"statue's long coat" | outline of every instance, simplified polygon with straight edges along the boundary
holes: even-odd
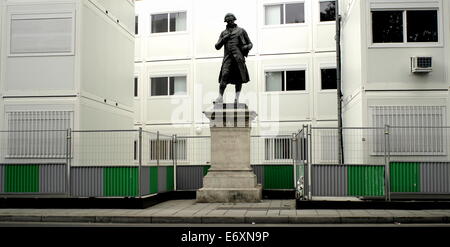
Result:
[[[245,58],[248,54],[249,51],[253,46],[250,40],[246,31],[236,25],[236,26],[231,28],[227,27],[227,29],[222,32],[218,41],[215,46],[218,51],[224,45],[224,56],[221,69],[219,76],[219,83],[231,84],[246,83],[250,80],[247,68],[245,64]],[[223,38],[227,33],[231,33],[229,39],[225,41]],[[244,46],[247,46],[247,49],[244,49]]]

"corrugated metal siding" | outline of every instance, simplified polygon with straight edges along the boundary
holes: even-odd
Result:
[[[390,180],[391,192],[420,192],[420,164],[413,162],[394,162],[390,164]]]
[[[348,196],[384,196],[384,166],[354,165],[352,165],[347,167],[348,185]]]
[[[312,167],[312,196],[347,196],[347,188],[348,190],[347,181],[347,166],[331,165],[316,165]]]
[[[450,193],[450,168],[449,170],[450,163],[440,162],[438,163],[421,163],[420,169],[420,184],[421,192],[428,193]]]
[[[65,193],[66,189],[65,190],[66,184],[66,178],[67,166],[64,164],[50,164],[46,165],[40,165],[40,193]]]
[[[105,167],[104,170],[104,196],[111,197],[133,197],[138,196],[138,167]]]
[[[95,167],[71,167],[71,192],[72,196],[77,197],[103,197],[103,168]]]
[[[253,168],[253,172],[254,172],[257,178],[257,183],[263,185],[264,185],[264,167],[261,165],[253,165],[252,168]]]
[[[35,193],[39,192],[39,165],[6,165],[4,170],[5,174],[5,186],[4,190],[8,193],[20,193],[31,192]]]
[[[204,167],[202,166],[177,166],[177,190],[195,190],[199,189],[203,187]]]
[[[167,167],[161,166],[159,167],[158,168],[158,193],[165,192],[167,191],[167,186],[166,188],[167,182]]]
[[[293,189],[293,166],[291,165],[265,165],[264,168],[264,181],[263,188],[266,189]]]
[[[168,166],[170,167],[166,167],[166,187],[167,191],[173,191],[174,189],[174,167],[172,166]]]
[[[149,171],[150,173],[150,194],[153,194],[158,193],[158,167],[150,167]]]
[[[3,193],[4,191],[4,185],[5,181],[4,174],[4,165],[0,165],[0,193]]]
[[[140,192],[142,196],[149,195],[150,193],[150,167],[143,167],[145,166],[141,167],[141,183],[140,187],[141,191]]]

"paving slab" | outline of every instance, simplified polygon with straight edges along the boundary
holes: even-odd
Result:
[[[429,210],[403,210],[381,209],[295,209],[295,200],[265,200],[260,203],[197,203],[193,200],[172,200],[144,209],[13,209],[0,209],[0,221],[5,222],[81,222],[116,223],[174,223],[197,224],[203,223],[208,224],[330,224],[409,224],[437,223],[446,224],[450,223],[450,210],[435,209]]]

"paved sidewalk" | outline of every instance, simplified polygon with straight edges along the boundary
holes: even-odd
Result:
[[[337,224],[381,223],[385,224],[394,223],[400,224],[409,223],[450,223],[450,210],[362,210],[351,209],[333,210],[295,209],[295,200],[264,200],[260,203],[197,203],[193,200],[170,200],[145,209],[24,209],[0,209],[0,222],[74,222],[107,223],[175,223],[196,224],[200,223],[229,224]]]

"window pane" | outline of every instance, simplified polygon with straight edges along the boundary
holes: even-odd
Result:
[[[186,12],[182,12],[178,13],[171,13],[170,16],[170,30],[171,32],[178,31],[186,31]]]
[[[151,33],[155,33],[168,32],[168,14],[159,14],[155,15],[152,15],[151,18],[152,22]]]
[[[320,2],[320,20],[321,22],[330,21],[335,21],[336,14],[335,9],[335,1],[322,1],[324,2]]]
[[[284,20],[283,5],[268,5],[270,6],[265,6],[265,25],[271,25],[284,24]]]
[[[184,76],[182,77],[170,77],[170,95],[185,95],[187,91],[186,88],[186,77]]]
[[[283,91],[284,86],[283,85],[284,76],[284,72],[266,72],[266,77],[265,75],[266,83],[266,91]]]
[[[138,97],[138,79],[136,76],[134,79],[134,97]]]
[[[286,90],[289,91],[301,90],[305,90],[305,71],[303,70],[301,71],[287,71],[286,74]]]
[[[373,43],[394,43],[403,42],[403,15],[402,11],[372,11],[372,23]]]
[[[157,96],[164,95],[168,95],[168,78],[166,77],[159,77],[155,78],[151,78],[151,96]]]
[[[286,4],[286,23],[303,23],[305,22],[304,15],[304,3],[295,3],[293,4]]]
[[[138,18],[139,20],[138,16],[135,16],[135,33],[137,36],[138,32]]]
[[[321,72],[321,88],[324,89],[337,89],[337,83],[336,81],[337,77],[336,72],[337,74],[336,69],[322,69]]]
[[[422,11],[407,11],[407,28],[408,42],[438,42],[438,30],[437,11],[433,10],[426,10]]]

